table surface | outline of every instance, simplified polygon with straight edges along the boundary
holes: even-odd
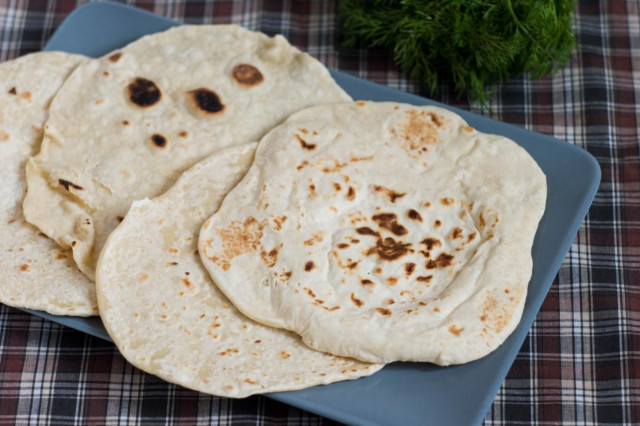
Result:
[[[568,66],[554,76],[534,81],[519,77],[496,87],[487,111],[455,98],[452,90],[444,84],[435,97],[400,73],[387,50],[340,49],[340,27],[336,1],[276,1],[146,0],[127,3],[188,23],[233,23],[269,33],[282,33],[296,46],[311,53],[327,66],[401,90],[425,96],[567,141],[591,152],[602,169],[602,182],[593,204],[510,371],[485,419],[485,424],[632,424],[640,422],[640,163],[639,149],[640,105],[640,14],[638,1],[579,1],[575,24],[578,46]],[[112,344],[0,304],[0,423],[123,423],[204,423],[329,424],[333,422],[261,396],[238,400],[213,397],[175,386],[135,369],[122,358]],[[63,19],[84,0],[0,1],[0,62],[41,48]]]

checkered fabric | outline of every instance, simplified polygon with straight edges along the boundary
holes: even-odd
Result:
[[[456,99],[450,89],[443,85],[437,100],[544,133],[584,148],[596,157],[602,170],[602,183],[592,206],[511,369],[485,419],[485,424],[640,424],[640,58],[640,2],[631,0],[579,1],[576,19],[578,46],[569,66],[553,77],[534,81],[522,77],[495,87],[489,110],[482,111]],[[0,305],[0,422],[4,424],[77,423],[113,424],[128,423],[163,424],[167,423],[322,424],[333,422],[262,397],[233,400],[212,397],[168,384],[129,365],[111,343]],[[405,91],[428,96],[419,85],[406,79],[397,69],[386,50],[340,49],[340,25],[336,1],[286,1],[142,0],[128,3],[188,23],[234,23],[270,34],[281,33],[300,48],[311,53],[328,66]],[[0,0],[0,61],[40,49],[63,19],[84,0]]]

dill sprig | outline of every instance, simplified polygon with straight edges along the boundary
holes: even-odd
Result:
[[[572,27],[575,0],[341,0],[339,6],[343,21],[346,47],[354,47],[359,39],[371,47],[393,48],[394,59],[410,77],[422,81],[434,95],[441,81],[451,81],[458,95],[469,94],[471,98],[485,105],[489,95],[486,86],[526,73],[537,79],[558,69],[568,61],[575,43]]]

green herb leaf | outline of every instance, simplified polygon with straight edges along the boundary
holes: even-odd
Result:
[[[410,77],[422,81],[434,95],[441,81],[452,81],[459,96],[466,93],[484,105],[490,95],[485,86],[527,73],[536,79],[556,70],[568,62],[575,43],[572,27],[575,0],[345,0],[341,0],[339,6],[345,32],[345,47],[354,47],[359,39],[371,47],[385,47],[393,49],[394,59]]]

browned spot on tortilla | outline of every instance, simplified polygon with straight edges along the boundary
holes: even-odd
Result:
[[[443,223],[439,220],[435,220],[434,222],[434,226],[435,228],[439,228],[442,224]]]
[[[326,166],[321,169],[325,173],[333,173],[338,172],[344,167],[348,165],[348,163],[340,163],[339,159],[334,158],[330,159],[334,164],[333,167]],[[349,179],[348,176],[345,176],[345,180],[347,183]]]
[[[435,312],[440,312],[440,309],[438,307],[434,307],[433,310]]]
[[[392,276],[386,278],[386,282],[391,286],[395,286],[397,283],[399,278]]]
[[[305,267],[304,268],[307,272],[311,271],[314,267],[315,266],[313,261],[309,261],[305,263]]]
[[[443,268],[446,267],[451,266],[454,256],[446,253],[440,253],[438,257],[434,260],[427,261],[426,266],[427,269]]]
[[[449,238],[452,239],[456,239],[463,238],[463,234],[462,236],[463,231],[461,228],[457,227],[451,231]]]
[[[434,275],[429,275],[427,276],[418,276],[416,279],[417,281],[422,282],[428,282],[432,280],[433,276]]]
[[[382,238],[378,238],[375,246],[366,251],[366,255],[377,254],[380,259],[388,261],[393,261],[403,256],[408,253],[414,251],[408,247],[412,244],[394,240],[393,238],[388,237],[383,240]]]
[[[339,183],[335,182],[333,184],[334,188],[336,191],[340,191],[341,189],[341,185]]]
[[[416,210],[412,209],[411,209],[407,212],[407,216],[411,219],[420,222],[422,222],[422,217]]]
[[[255,87],[259,85],[264,81],[264,77],[260,70],[254,66],[249,64],[243,63],[235,65],[231,72],[234,81],[242,87],[248,89]]]
[[[170,247],[168,251],[173,254],[174,254],[178,253],[178,249],[172,247],[171,249]]]
[[[131,123],[127,120],[123,120],[122,123],[123,126],[129,126],[130,124]]]
[[[395,300],[393,299],[388,299],[386,302],[387,305],[391,305],[395,303]]]
[[[15,86],[10,89],[9,89],[8,93],[12,95],[16,95],[17,93],[16,87]]]
[[[365,106],[365,102],[363,101],[359,101],[355,102],[356,105],[361,107],[364,106]]]
[[[346,268],[351,269],[355,269],[358,265],[361,262],[359,261],[352,261],[350,258],[349,261],[346,266]]]
[[[5,142],[9,140],[10,136],[10,134],[9,134],[4,131],[1,131],[0,129],[0,142]]]
[[[295,168],[298,170],[300,170],[310,164],[309,163],[306,159],[305,161],[304,161]]]
[[[228,355],[230,356],[234,354],[235,353],[239,353],[239,350],[235,348],[231,347],[219,353],[220,356],[224,356]],[[225,387],[228,389],[233,389],[233,386],[229,385]]]
[[[278,249],[276,248],[271,249],[268,253],[264,250],[261,251],[260,255],[263,262],[267,267],[272,267],[276,264],[278,256]]]
[[[526,293],[520,285],[512,287],[513,296],[509,296],[509,301],[499,300],[490,294],[486,295],[481,302],[480,308],[482,313],[480,320],[486,322],[486,327],[490,332],[499,333],[511,322],[514,313],[517,309],[519,304]]]
[[[67,258],[66,254],[62,252],[58,252],[55,257],[56,260],[65,260]]]
[[[431,203],[427,201],[428,202],[425,202],[424,201],[423,206],[427,208],[431,206]]]
[[[299,142],[302,148],[308,150],[312,151],[313,150],[316,148],[316,144],[309,143],[303,139],[298,135],[296,134],[294,135]]]
[[[19,266],[20,271],[27,272],[25,271],[29,271],[30,268],[29,267],[27,264],[23,264]]]
[[[252,215],[244,220],[244,222],[234,221],[226,228],[216,229],[215,232],[221,238],[222,252],[215,254],[208,258],[226,271],[230,268],[230,261],[236,257],[248,253],[255,253],[261,245],[259,244],[263,234],[263,229],[267,224],[267,220],[257,221]],[[205,244],[211,245],[212,241],[205,241]]]
[[[386,229],[390,231],[394,234],[398,236],[406,235],[408,232],[406,228],[397,222],[397,216],[393,213],[380,213],[371,217],[377,223],[380,228]]]
[[[328,311],[333,311],[341,308],[339,307],[341,306],[336,306],[338,305],[331,307],[324,307],[322,308]]]
[[[21,98],[27,100],[27,101],[31,101],[32,96],[31,92],[25,92],[20,95]]]
[[[299,131],[306,135],[307,134],[309,134],[309,131],[307,129],[303,128],[298,128]]]
[[[361,279],[360,281],[361,285],[366,286],[370,286],[374,285],[374,282],[368,279]]]
[[[310,196],[313,198],[317,197],[316,188],[315,184],[310,184],[309,186]]]
[[[192,284],[188,278],[181,278],[181,281],[186,287],[190,287]]]
[[[359,307],[363,306],[364,302],[361,300],[357,298],[356,298],[354,293],[351,293],[350,298],[353,303],[358,307]]]
[[[442,124],[443,117],[439,115],[432,112],[428,112],[427,114],[428,114],[432,121],[436,126],[437,127],[441,127],[443,123]]]
[[[374,156],[367,156],[359,157],[355,156],[352,154],[350,154],[350,162],[369,161],[373,160],[374,158]]]
[[[207,88],[202,87],[188,92],[189,98],[194,108],[203,115],[212,116],[218,115],[224,112],[225,106],[221,101],[217,93]]]
[[[142,273],[138,278],[139,283],[143,283],[145,281],[149,278],[149,275],[145,273]]]
[[[283,281],[287,281],[291,278],[292,274],[292,271],[283,271],[279,276]]]
[[[166,137],[160,134],[153,134],[150,138],[153,147],[156,149],[162,150],[166,148],[168,143]]]
[[[78,190],[83,190],[84,188],[67,180],[61,179],[60,180],[59,178],[58,183],[66,189],[64,190],[70,191],[70,187],[71,188]]]
[[[483,212],[480,212],[479,217],[479,227],[482,231],[486,226],[486,222],[484,217]]]
[[[361,235],[366,235],[379,236],[379,233],[375,231],[368,227],[361,227],[356,229],[356,232]]]
[[[283,215],[281,216],[277,216],[273,217],[273,220],[275,224],[275,230],[279,231],[280,229],[281,231],[283,223],[287,220],[287,216]]]
[[[129,99],[133,103],[139,107],[146,108],[154,105],[159,102],[162,96],[162,93],[156,84],[152,81],[144,78],[138,77],[130,83],[128,87]]]
[[[454,324],[452,324],[448,329],[449,332],[457,337],[459,337],[461,333],[464,329],[464,327],[459,327]]]
[[[188,137],[189,134],[188,131],[180,131],[178,135],[179,137],[184,138]]]
[[[451,198],[445,197],[440,199],[441,204],[446,206],[451,205],[455,202],[455,200]]]
[[[71,246],[74,247],[76,246],[77,242],[78,241],[72,241]]]
[[[442,245],[441,241],[439,239],[431,237],[429,237],[420,242],[426,246],[427,250],[431,251],[434,247],[438,247]]]
[[[123,53],[121,52],[116,52],[108,57],[108,58],[110,61],[115,63],[118,62],[123,55]]]
[[[245,378],[243,381],[248,384],[253,385],[257,385],[257,383],[252,380],[248,378]]]
[[[435,145],[439,140],[438,128],[442,126],[443,117],[432,112],[413,110],[408,110],[405,119],[401,125],[402,137],[407,143],[406,147],[412,150],[416,150],[428,145]]]
[[[392,315],[392,311],[388,309],[384,308],[381,308],[379,307],[375,309],[378,313],[384,316],[390,316]]]
[[[374,185],[373,188],[375,192],[381,193],[386,197],[389,202],[395,203],[396,199],[400,198],[406,195],[406,193],[400,193],[386,187],[377,185]]]
[[[406,263],[404,266],[405,271],[408,278],[414,271],[415,269],[415,263]]]
[[[471,127],[467,125],[463,125],[465,126],[462,126],[462,130],[468,133],[470,133],[474,131],[475,130]]]
[[[351,186],[349,186],[346,196],[346,199],[350,201],[356,200],[355,199],[355,191],[353,187]]]
[[[306,287],[303,288],[308,295],[313,298],[316,298],[316,296],[314,292],[310,289]]]
[[[104,103],[106,101],[103,99],[99,99],[95,101],[96,106],[97,105],[100,105]]]
[[[349,247],[349,244],[344,243],[340,243],[335,246],[339,249],[345,249]]]
[[[322,242],[323,238],[323,236],[322,232],[317,232],[312,235],[312,238],[308,239],[309,240],[304,241],[304,245],[308,246],[312,246],[313,245],[317,242]]]

